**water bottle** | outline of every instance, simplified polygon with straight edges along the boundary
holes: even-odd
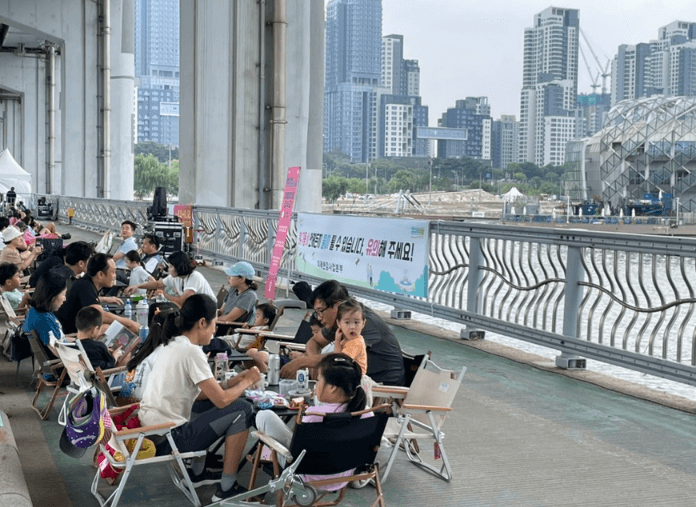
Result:
[[[146,326],[142,326],[139,328],[139,332],[138,334],[140,339],[140,343],[144,343],[147,339],[149,332],[149,328]]]
[[[215,374],[216,380],[221,381],[225,379],[228,368],[228,357],[226,352],[220,352],[215,357]]]
[[[268,377],[268,381],[269,385],[275,385],[279,384],[280,358],[279,354],[272,354],[269,356]]]
[[[137,321],[141,327],[148,327],[148,311],[149,307],[146,299],[141,299],[136,306]]]
[[[132,307],[130,299],[127,299],[125,303],[124,313],[124,317],[129,320],[132,320],[133,313],[132,311]]]

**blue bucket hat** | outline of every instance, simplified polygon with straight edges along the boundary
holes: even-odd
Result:
[[[241,261],[228,268],[223,269],[228,276],[238,276],[242,277],[246,279],[252,279],[255,275],[255,271],[253,267],[249,262]]]

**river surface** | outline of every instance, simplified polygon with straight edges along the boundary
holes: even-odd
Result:
[[[601,362],[587,359],[587,370],[593,371],[627,381],[633,382],[656,390],[686,398],[696,402],[696,388],[687,385],[634,371]],[[556,350],[486,331],[485,339],[497,343],[526,352],[538,355],[552,361],[561,353]],[[414,312],[412,318],[429,325],[435,326],[459,333],[463,326],[460,324]],[[362,301],[372,308],[386,312],[390,312],[394,307],[384,304],[367,300]]]

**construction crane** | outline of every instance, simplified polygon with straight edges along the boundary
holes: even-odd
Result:
[[[584,31],[583,31],[581,27],[580,32],[585,42],[596,62],[599,70],[599,74],[602,78],[602,94],[606,94],[607,91],[606,82],[607,77],[611,76],[610,68],[611,64],[611,60],[608,58],[605,66],[603,67],[598,58]],[[594,79],[593,92],[596,86],[596,81]],[[589,64],[588,69],[589,71]],[[584,59],[584,53],[583,56]]]
[[[586,56],[584,50],[583,52],[582,46],[578,46],[583,60],[587,68],[588,74],[592,82],[591,86],[593,95],[596,91],[599,86],[598,81],[601,71],[597,73],[594,77]]]

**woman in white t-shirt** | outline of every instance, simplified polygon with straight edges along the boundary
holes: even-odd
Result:
[[[164,324],[153,326],[148,339],[157,344],[157,355],[150,372],[140,405],[139,418],[144,426],[173,422],[177,425],[172,431],[173,440],[181,452],[205,450],[220,438],[225,437],[225,450],[222,475],[205,470],[205,457],[194,460],[188,473],[195,486],[219,482],[213,501],[229,497],[242,491],[236,481],[238,468],[253,420],[253,411],[250,403],[241,398],[245,390],[257,383],[261,376],[257,368],[244,371],[234,378],[217,383],[201,347],[210,343],[216,324],[216,301],[200,293],[189,296],[180,310],[163,310]],[[172,451],[167,439],[156,439],[157,453],[161,455]]]
[[[127,287],[124,291],[125,295],[130,295],[139,289],[157,289],[164,290],[164,297],[178,306],[182,307],[185,301],[194,294],[203,294],[209,296],[215,300],[216,296],[206,279],[201,273],[195,270],[195,266],[189,256],[185,252],[179,251],[171,254],[167,260],[169,264],[169,275],[162,280],[155,280]],[[166,289],[170,289],[173,294],[170,294]]]

